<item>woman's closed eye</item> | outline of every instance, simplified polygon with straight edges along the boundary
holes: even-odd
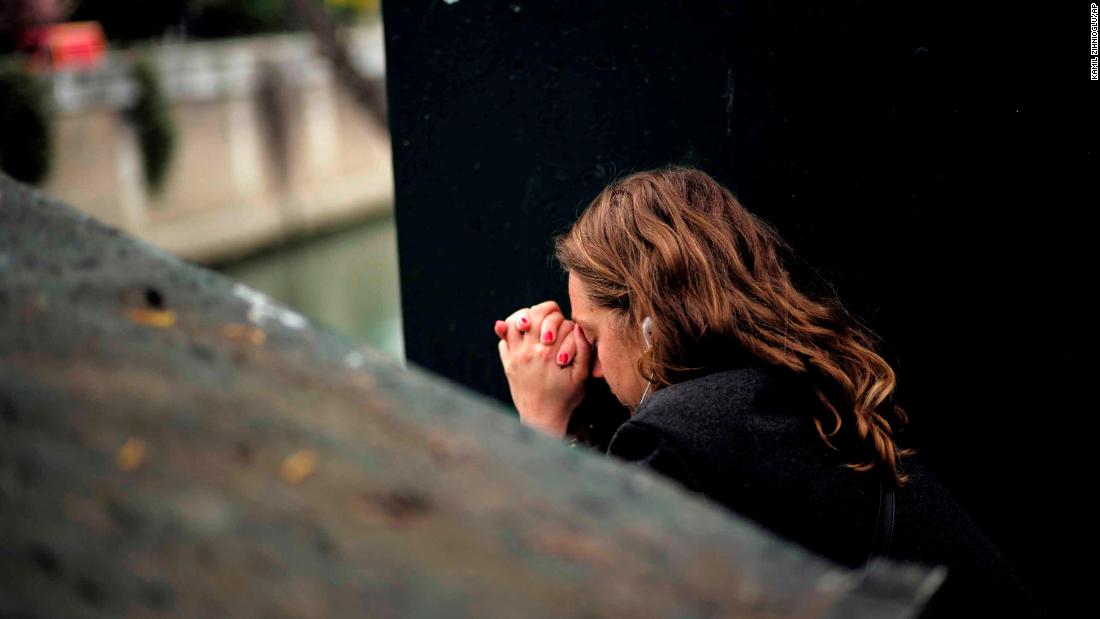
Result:
[[[588,329],[584,328],[579,322],[576,322],[577,330],[581,336],[584,341],[590,346],[594,345],[594,341]]]

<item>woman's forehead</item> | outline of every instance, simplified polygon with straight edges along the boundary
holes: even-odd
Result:
[[[591,327],[597,319],[596,310],[590,303],[581,281],[571,273],[569,275],[569,291],[572,320],[582,325],[582,327]]]

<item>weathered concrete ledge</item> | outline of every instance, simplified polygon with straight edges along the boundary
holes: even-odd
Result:
[[[660,477],[535,434],[493,402],[314,327],[299,315],[215,273],[193,267],[0,176],[0,615],[51,616],[414,617],[911,617],[942,581],[944,571],[879,563],[861,573],[834,567],[686,493]]]

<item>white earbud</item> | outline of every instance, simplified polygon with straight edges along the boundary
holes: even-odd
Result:
[[[653,328],[653,322],[650,316],[646,316],[643,321],[641,329],[643,338],[645,342],[647,349],[652,347],[651,337]],[[647,385],[638,404],[639,407],[645,399],[651,386],[651,382],[647,380]]]

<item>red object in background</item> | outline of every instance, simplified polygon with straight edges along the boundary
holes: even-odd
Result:
[[[31,54],[30,65],[33,70],[89,69],[97,67],[107,49],[107,45],[102,28],[98,22],[71,22],[31,28],[25,31],[19,47]]]

